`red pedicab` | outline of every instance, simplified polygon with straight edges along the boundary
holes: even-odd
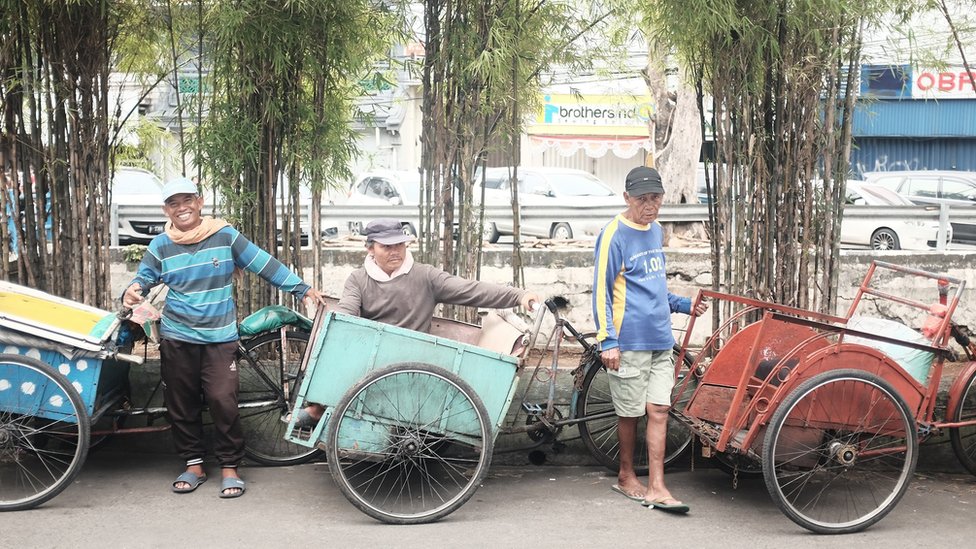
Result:
[[[845,316],[833,316],[712,291],[701,291],[699,296],[736,304],[739,309],[710,336],[691,367],[694,374],[681,380],[675,393],[685,397],[672,413],[700,439],[705,456],[716,454],[737,468],[762,472],[768,491],[779,508],[796,523],[817,533],[846,533],[862,530],[883,518],[902,498],[917,464],[919,441],[948,428],[958,458],[976,475],[976,362],[970,362],[955,379],[944,414],[935,407],[945,360],[953,355],[947,346],[954,333],[973,361],[976,347],[966,339],[966,331],[950,322],[966,283],[960,279],[875,261],[871,265]],[[869,302],[905,305],[920,312],[926,323],[928,339],[897,322],[856,316]],[[871,285],[887,277],[887,271],[932,280],[934,303],[893,295]],[[681,349],[687,349],[696,322],[692,318]]]

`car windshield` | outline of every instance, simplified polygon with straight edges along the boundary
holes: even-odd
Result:
[[[157,179],[153,174],[139,171],[123,170],[117,171],[113,180],[113,193],[120,194],[132,194],[159,195],[161,186]]]
[[[580,174],[559,174],[551,178],[553,189],[557,195],[566,196],[611,196],[615,193],[610,189],[601,184],[599,180],[592,176]]]

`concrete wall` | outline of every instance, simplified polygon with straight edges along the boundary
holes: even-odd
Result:
[[[593,330],[591,303],[593,267],[592,250],[578,248],[524,249],[526,287],[544,296],[562,295],[569,300],[571,307],[566,316],[573,325],[584,331]],[[976,253],[952,252],[941,254],[933,252],[896,252],[846,251],[842,253],[839,289],[840,301],[837,313],[842,314],[847,310],[872,260],[876,259],[960,278],[971,288],[976,284]],[[708,288],[711,282],[710,258],[706,249],[667,249],[666,253],[670,292],[692,298],[699,288]],[[346,278],[351,271],[361,265],[365,252],[358,244],[323,250],[327,283],[322,290],[329,295],[339,296]],[[909,297],[928,303],[936,303],[938,298],[935,284],[927,280],[879,271],[876,280],[877,288],[892,294]],[[858,309],[863,314],[898,320],[917,329],[924,314],[905,306],[868,297]],[[482,279],[499,283],[511,281],[510,249],[505,246],[484,252]],[[118,254],[118,259],[112,270],[116,296],[120,294],[133,275],[135,266],[124,264]],[[961,324],[976,323],[976,301],[965,291],[954,319]],[[688,316],[673,315],[676,330],[686,325]],[[696,336],[705,334],[705,326],[695,330]]]

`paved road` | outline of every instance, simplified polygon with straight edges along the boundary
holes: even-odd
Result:
[[[713,469],[668,473],[671,489],[694,507],[688,516],[678,517],[643,508],[608,490],[613,481],[602,469],[587,467],[494,467],[484,485],[466,505],[440,523],[405,527],[380,524],[353,508],[339,493],[323,463],[287,468],[246,468],[241,473],[249,481],[247,495],[237,500],[218,500],[215,478],[191,494],[179,495],[168,492],[169,481],[180,471],[175,456],[105,452],[91,455],[76,483],[49,503],[31,511],[0,514],[0,547],[148,548],[153,547],[386,547],[706,547],[972,547],[976,532],[976,479],[966,476],[918,476],[899,506],[884,520],[867,531],[841,537],[812,535],[790,522],[771,502],[761,480],[741,481],[737,490],[731,488],[728,475]]]

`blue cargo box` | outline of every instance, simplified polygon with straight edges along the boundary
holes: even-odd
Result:
[[[333,312],[327,315],[313,337],[307,360],[307,368],[302,382],[293,416],[308,403],[318,403],[326,407],[326,421],[320,421],[310,437],[291,435],[286,436],[289,441],[309,447],[325,442],[326,427],[332,411],[349,389],[372,371],[396,364],[421,363],[439,367],[455,374],[468,383],[482,400],[497,435],[497,428],[504,419],[514,394],[519,361],[517,357],[492,351],[469,344]],[[367,451],[374,444],[379,448],[388,431],[379,412],[352,424],[339,435],[343,438],[355,438],[360,449]],[[477,422],[473,414],[448,414],[451,424],[438,426],[441,432],[464,439],[466,434],[474,434]],[[431,413],[443,414],[443,409],[431,406]]]

